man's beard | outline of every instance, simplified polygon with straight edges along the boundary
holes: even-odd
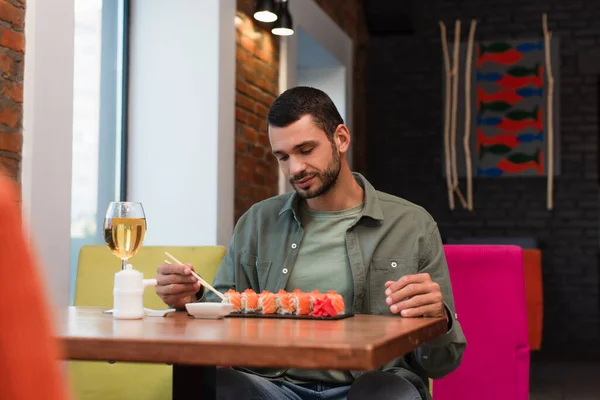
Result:
[[[337,182],[341,168],[341,158],[334,147],[332,154],[332,158],[325,171],[311,172],[304,171],[297,175],[290,178],[289,180],[292,186],[295,190],[302,198],[307,199],[315,198],[325,194],[331,190]],[[321,183],[319,187],[306,191],[300,189],[294,184],[297,182],[308,177],[318,178]]]

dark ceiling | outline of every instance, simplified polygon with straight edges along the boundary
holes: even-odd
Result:
[[[368,30],[370,35],[375,36],[398,35],[413,34],[415,30],[415,23],[414,0],[363,0]]]

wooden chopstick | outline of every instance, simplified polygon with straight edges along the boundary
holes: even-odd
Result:
[[[199,276],[195,271],[191,270],[192,275],[205,287],[213,292],[223,300],[225,300],[225,296],[211,285]],[[165,252],[166,255],[178,264],[181,265],[185,265],[169,253]],[[169,261],[165,260],[166,263],[170,263]]]

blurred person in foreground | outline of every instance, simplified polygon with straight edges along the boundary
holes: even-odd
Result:
[[[66,382],[60,368],[60,356],[58,344],[53,334],[50,308],[47,304],[46,291],[41,278],[37,263],[25,239],[20,211],[18,207],[18,193],[13,183],[2,175],[0,170],[0,276],[0,301],[4,306],[1,317],[0,338],[0,399],[13,400],[32,400],[42,398],[46,400],[67,400]]]

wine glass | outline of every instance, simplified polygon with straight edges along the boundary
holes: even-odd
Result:
[[[104,238],[106,243],[114,255],[118,257],[122,260],[122,269],[126,268],[128,259],[134,256],[140,248],[144,240],[147,228],[145,214],[142,204],[137,202],[111,202],[106,212],[104,222]]]

